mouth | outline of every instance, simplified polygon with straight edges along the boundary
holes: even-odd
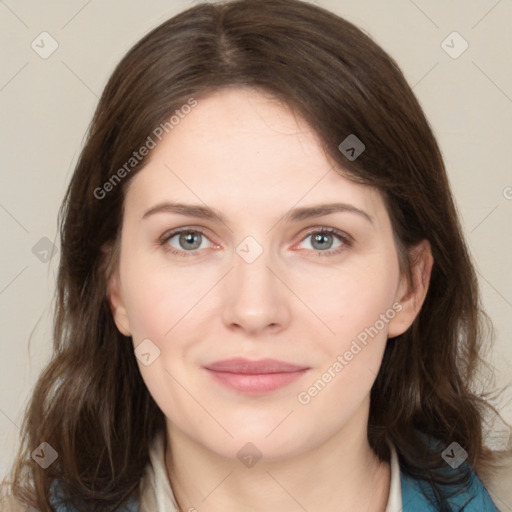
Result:
[[[310,368],[272,359],[265,359],[257,361],[253,361],[241,358],[234,358],[215,362],[204,367],[214,381],[233,390],[246,394],[261,394],[270,392],[285,387],[304,375]]]

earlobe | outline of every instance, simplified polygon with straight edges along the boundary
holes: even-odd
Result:
[[[404,333],[412,324],[419,313],[423,304],[428,291],[433,263],[433,258],[430,243],[426,240],[422,240],[420,243],[410,250],[411,270],[411,274],[412,282],[409,283],[406,276],[401,276],[400,284],[396,298],[397,302],[401,305],[401,309],[390,322],[388,326],[388,338],[392,338]]]
[[[120,283],[117,268],[108,281],[107,286],[107,296],[114,321],[119,331],[126,336],[131,336],[131,331],[130,331],[128,315],[121,296],[120,289]]]

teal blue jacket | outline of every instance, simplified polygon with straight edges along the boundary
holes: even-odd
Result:
[[[455,494],[448,500],[453,511],[474,512],[499,512],[481,481],[473,470],[466,466],[470,471],[470,479],[467,485],[457,489]],[[433,496],[432,487],[425,482],[414,479],[408,475],[401,471],[400,476],[401,484],[402,506],[402,510],[397,512],[437,512],[439,509],[435,507],[422,491],[423,491],[429,496]]]
[[[457,489],[455,494],[449,500],[451,507],[454,512],[499,512],[481,481],[472,469],[466,466],[469,471],[471,476],[467,485]],[[395,512],[438,512],[439,509],[432,504],[423,493],[423,489],[428,496],[433,496],[431,487],[423,481],[419,481],[401,472],[400,477],[401,481],[402,509]],[[73,508],[68,508],[64,505],[60,504],[59,493],[54,491],[51,500],[56,512],[85,512],[82,510],[78,511]],[[117,512],[139,512],[138,501],[133,499]],[[53,490],[57,490],[57,486],[52,486]]]

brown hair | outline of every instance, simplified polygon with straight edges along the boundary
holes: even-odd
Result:
[[[52,482],[59,481],[70,503],[85,502],[89,510],[114,510],[131,497],[137,497],[151,442],[165,427],[164,416],[148,392],[137,366],[131,341],[116,329],[106,295],[106,281],[117,261],[125,188],[147,160],[147,156],[100,200],[96,193],[171,114],[189,101],[224,86],[250,86],[272,94],[305,119],[318,134],[326,152],[350,178],[378,188],[385,199],[394,230],[403,273],[409,270],[408,249],[425,238],[431,243],[434,262],[428,293],[418,317],[405,333],[388,341],[380,371],[372,388],[368,436],[371,447],[382,460],[389,460],[388,440],[396,446],[402,470],[415,477],[442,485],[447,481],[435,471],[445,465],[439,452],[455,440],[468,452],[468,462],[477,472],[493,467],[493,455],[483,442],[482,421],[487,410],[497,412],[473,386],[487,366],[483,359],[486,318],[480,307],[477,278],[462,234],[440,151],[423,111],[394,60],[357,27],[326,10],[298,0],[237,0],[223,4],[204,4],[186,10],[157,27],[134,46],[116,67],[101,97],[59,214],[61,249],[54,326],[54,355],[37,382],[23,421],[23,439],[12,472],[12,492],[20,501],[50,512],[49,492]],[[59,453],[55,462],[44,470],[28,456],[44,440]],[[365,143],[366,150],[354,161],[348,160],[337,147],[351,133]],[[430,447],[428,438],[440,441],[442,449]]]

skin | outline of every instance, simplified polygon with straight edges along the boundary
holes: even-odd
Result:
[[[370,447],[366,436],[371,388],[378,372],[387,340],[404,332],[417,316],[426,294],[432,265],[431,249],[426,241],[417,246],[412,284],[401,275],[389,217],[379,191],[347,180],[326,156],[312,128],[271,97],[251,88],[229,88],[198,98],[198,104],[152,151],[149,162],[130,182],[125,201],[119,263],[109,282],[108,294],[115,322],[120,332],[133,338],[134,348],[148,338],[161,352],[148,367],[137,360],[145,383],[167,419],[166,465],[173,491],[183,511],[194,507],[202,512],[259,511],[278,510],[291,511],[385,511],[390,479],[390,464],[380,463]],[[237,356],[251,359],[274,358],[310,368],[301,378],[279,390],[260,395],[249,395],[228,389],[214,381],[202,365]],[[307,405],[299,403],[297,394],[308,389],[351,345],[352,340],[398,302],[402,308]],[[165,201],[199,204],[219,210],[226,222],[159,212],[142,219],[146,211]],[[340,212],[294,222],[281,220],[289,209],[332,202],[347,203],[367,213],[372,221],[355,212]],[[157,240],[169,231],[179,227],[203,228],[206,234],[188,242],[176,235],[161,246]],[[247,236],[252,236],[264,251],[250,264],[235,251]],[[248,442],[252,442],[263,456],[252,468],[241,463],[236,453]],[[315,228],[336,228],[354,239],[351,245],[333,237],[315,244]],[[189,255],[185,257],[165,252],[166,246]]]

